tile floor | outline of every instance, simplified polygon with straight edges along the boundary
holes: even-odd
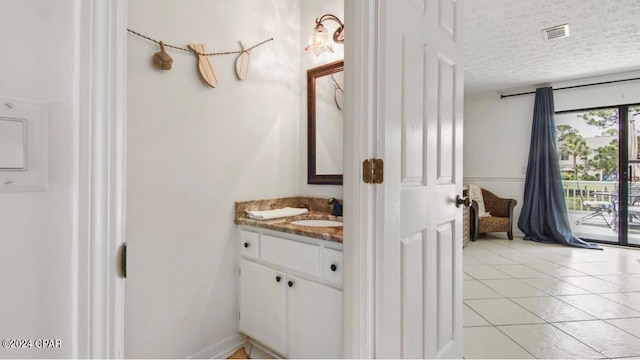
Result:
[[[525,241],[520,238],[510,241],[498,236],[486,236],[470,243],[463,251],[464,261],[464,358],[510,358],[583,359],[640,357],[640,249],[603,246],[604,251],[588,250]],[[274,359],[257,346],[248,345],[246,349],[253,359]]]
[[[609,358],[640,357],[640,249],[604,246],[604,251],[591,250],[536,243],[518,238],[512,241],[498,236],[488,235],[468,244],[464,251],[464,358]]]

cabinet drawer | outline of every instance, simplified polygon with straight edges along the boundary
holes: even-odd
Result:
[[[314,276],[319,276],[319,262],[320,248],[319,246],[262,234],[261,243],[261,260],[268,262],[290,269]]]
[[[259,235],[258,233],[244,230],[241,230],[240,240],[241,254],[246,257],[255,258],[257,259],[259,256],[259,247],[260,249]]]
[[[323,248],[322,253],[322,257],[321,270],[323,279],[327,280],[327,281],[342,285],[343,281],[343,255],[342,251],[332,249],[328,248]]]

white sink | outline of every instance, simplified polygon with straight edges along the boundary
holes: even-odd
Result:
[[[289,222],[292,224],[301,226],[318,227],[339,227],[343,226],[343,223],[339,221],[329,220],[297,220],[299,221],[295,221]]]

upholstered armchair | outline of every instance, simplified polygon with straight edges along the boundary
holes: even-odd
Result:
[[[493,232],[506,232],[509,240],[513,240],[513,210],[517,203],[515,199],[502,198],[485,189],[481,189],[485,210],[490,214],[487,216],[479,216],[479,206],[477,201],[472,201],[470,217],[470,228],[471,240],[475,241],[479,234]]]

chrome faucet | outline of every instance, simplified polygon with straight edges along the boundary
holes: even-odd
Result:
[[[336,216],[343,216],[343,206],[337,199],[333,198],[331,198],[330,200],[329,198],[328,204],[332,204],[333,205],[333,209],[331,215]]]

